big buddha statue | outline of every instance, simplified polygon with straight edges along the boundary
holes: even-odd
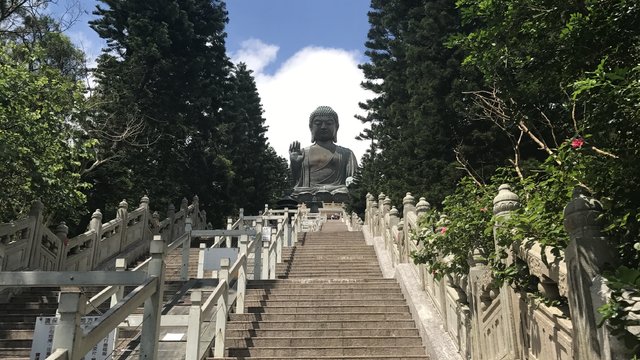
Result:
[[[337,133],[339,126],[338,114],[329,106],[320,106],[309,116],[309,123],[312,145],[302,149],[299,142],[294,140],[289,149],[292,178],[294,182],[293,197],[303,201],[307,201],[314,197],[321,201],[328,201],[345,202],[348,197],[347,183],[351,181],[357,169],[357,159],[350,149],[337,145]]]

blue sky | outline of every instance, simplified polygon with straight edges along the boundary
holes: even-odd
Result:
[[[371,0],[228,0],[227,52],[233,62],[243,61],[253,70],[265,113],[269,141],[279,155],[288,158],[288,145],[296,139],[304,146],[309,144],[308,116],[317,106],[324,105],[332,106],[340,116],[338,143],[353,150],[359,159],[366,150],[369,144],[352,139],[365,127],[352,116],[362,113],[357,104],[371,95],[359,87],[363,76],[357,65],[366,61],[364,44],[369,27],[367,13]],[[87,25],[97,1],[83,0],[79,3],[84,13],[75,26],[67,31],[71,38],[85,50],[91,60],[95,59],[104,43]]]

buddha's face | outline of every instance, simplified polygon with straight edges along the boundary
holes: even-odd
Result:
[[[330,116],[317,116],[312,120],[310,128],[314,141],[335,141],[337,133],[338,125],[335,120],[335,119]]]

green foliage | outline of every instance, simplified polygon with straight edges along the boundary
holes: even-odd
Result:
[[[47,57],[45,51],[37,46],[32,52],[20,45],[8,43],[0,45],[0,160],[4,165],[0,171],[0,186],[3,190],[0,196],[0,221],[8,221],[24,216],[33,200],[40,199],[46,206],[48,218],[55,221],[63,219],[67,220],[76,218],[85,200],[83,192],[89,185],[80,178],[83,161],[89,157],[89,152],[95,141],[83,139],[83,134],[77,127],[78,116],[82,111],[84,105],[83,88],[69,79],[58,69],[47,65],[42,59]],[[38,62],[42,65],[35,70],[29,65],[33,62]]]
[[[633,334],[629,329],[640,327],[640,270],[636,269],[632,269],[625,266],[621,266],[613,272],[606,274],[607,280],[607,284],[612,291],[609,302],[597,309],[602,316],[600,327],[604,324],[609,328],[612,335],[616,336],[622,340],[627,348],[636,353],[640,351],[640,339],[637,332]]]
[[[460,182],[455,192],[445,198],[442,215],[436,210],[430,210],[419,219],[419,232],[412,234],[412,239],[420,244],[420,250],[412,254],[415,263],[426,263],[427,269],[439,278],[447,274],[466,275],[469,269],[469,263],[474,253],[486,259],[494,250],[492,230],[493,226],[491,207],[494,190],[491,186],[478,186],[470,177],[465,177]]]

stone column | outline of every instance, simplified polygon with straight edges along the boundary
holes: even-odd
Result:
[[[139,208],[145,209],[143,214],[142,221],[144,225],[142,231],[142,238],[145,244],[145,252],[147,249],[148,245],[151,241],[153,235],[149,225],[152,219],[152,215],[149,206],[150,201],[149,196],[145,195],[141,198]]]
[[[606,327],[598,327],[601,317],[596,310],[605,300],[599,292],[603,286],[601,275],[604,265],[608,263],[614,266],[615,262],[612,247],[603,235],[600,217],[602,210],[602,206],[597,200],[590,198],[582,188],[575,188],[572,199],[564,210],[564,226],[570,238],[570,242],[565,251],[565,260],[567,264],[567,276],[568,290],[567,295],[571,316],[573,334],[573,355],[575,359],[585,360],[629,358],[620,353],[613,353],[620,350],[613,349],[611,345],[617,345],[617,340],[610,338]]]
[[[119,207],[117,211],[117,217],[121,222],[120,232],[121,230],[119,248],[119,252],[122,252],[124,249],[127,237],[128,213],[128,202],[124,199],[119,203]]]
[[[429,210],[430,210],[430,203],[428,203],[424,197],[420,197],[419,201],[416,205],[415,212],[416,210],[416,215],[419,217],[425,213]]]
[[[502,286],[498,295],[502,304],[501,309],[504,319],[503,325],[505,329],[504,333],[506,337],[505,341],[508,347],[507,351],[509,359],[522,359],[524,355],[523,352],[523,342],[524,336],[520,322],[519,304],[519,297],[509,285],[505,283]],[[520,207],[519,196],[512,192],[509,184],[501,184],[497,195],[493,200],[493,212],[497,220],[494,229],[500,226],[500,219],[508,217],[510,213],[514,211]],[[514,244],[511,249],[505,249],[509,255],[506,260],[509,266],[514,260],[515,247],[520,244]],[[499,250],[499,246],[494,238],[496,250]]]
[[[100,242],[102,238],[102,223],[103,215],[100,210],[101,209],[96,209],[92,215],[91,220],[89,224],[89,229],[95,232],[91,253],[92,251],[92,256],[90,265],[90,269],[94,269],[97,264],[97,259],[99,254]]]
[[[43,222],[43,216],[44,204],[39,200],[35,200],[31,205],[29,213],[29,217],[32,224],[30,240],[30,243],[28,248],[30,252],[28,259],[28,267],[34,269],[40,268],[40,249],[42,241],[42,234],[44,225]],[[4,264],[0,262],[0,270],[3,269]]]
[[[68,240],[68,236],[69,228],[63,220],[55,229],[55,235],[60,239],[61,245],[59,249],[58,248],[57,259],[58,263],[56,269],[49,269],[52,271],[59,270],[57,271],[62,271],[66,270],[66,254],[69,249],[67,249]]]

